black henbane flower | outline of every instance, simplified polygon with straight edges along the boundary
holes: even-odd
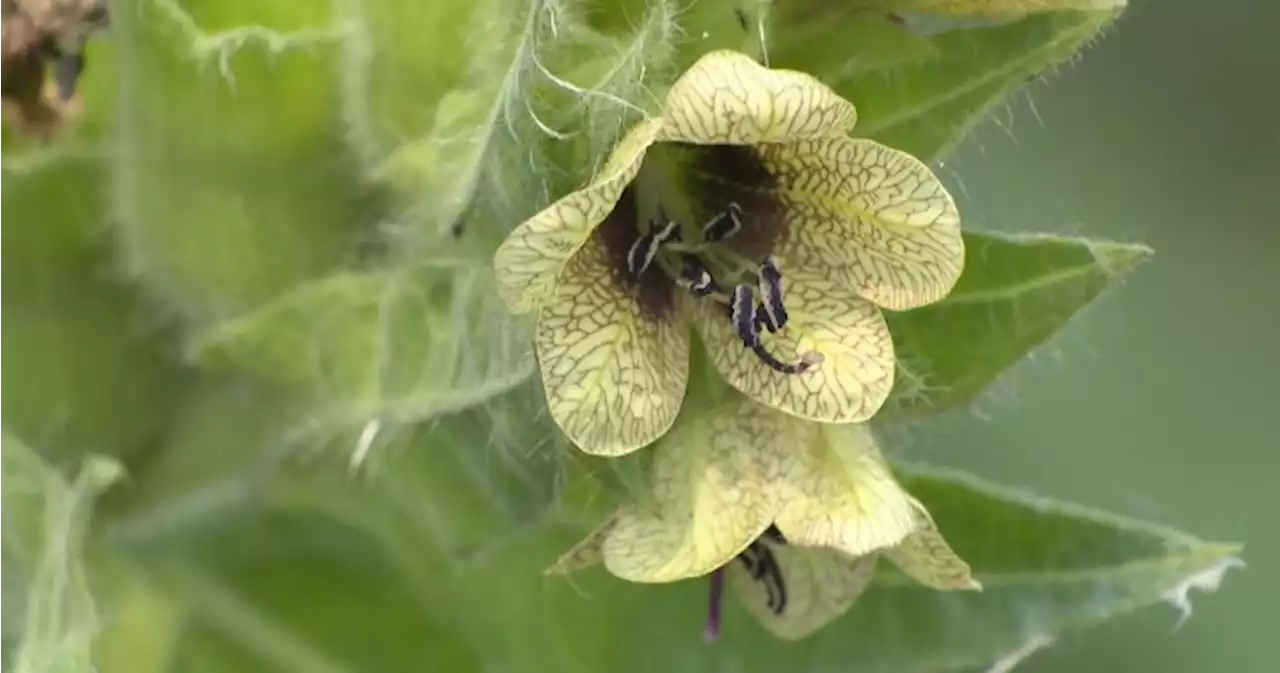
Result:
[[[715,51],[701,58],[669,89],[661,115],[641,121],[621,141],[594,181],[556,202],[513,230],[493,260],[502,295],[514,312],[538,312],[535,343],[551,415],[575,444],[588,453],[620,456],[662,437],[675,419],[687,386],[690,322],[697,326],[715,367],[731,385],[757,401],[798,417],[832,424],[866,421],[882,406],[893,384],[894,354],[889,331],[878,307],[907,310],[945,297],[961,273],[964,254],[957,207],[931,171],[914,157],[869,140],[848,137],[856,117],[854,107],[816,79],[798,72],[767,69],[740,53]]]

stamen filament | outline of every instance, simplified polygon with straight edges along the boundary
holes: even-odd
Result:
[[[762,271],[761,266],[755,262],[747,258],[742,256],[730,249],[719,247],[715,249],[714,254],[718,261],[726,266],[730,264],[736,266],[739,271],[749,273],[755,276],[759,276]]]
[[[670,250],[682,253],[693,254],[700,254],[706,252],[709,246],[707,243],[686,243],[673,241],[667,243],[664,247]]]
[[[757,343],[750,346],[753,352],[766,364],[777,371],[786,374],[800,374],[822,362],[824,358],[821,354],[811,351],[804,354],[799,362],[791,363],[785,363],[779,360],[765,348],[763,344]]]

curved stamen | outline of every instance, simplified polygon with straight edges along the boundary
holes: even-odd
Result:
[[[799,374],[822,362],[821,354],[814,352],[805,352],[799,362],[791,363],[783,362],[767,350],[760,339],[760,317],[753,304],[752,290],[748,285],[740,284],[734,287],[730,303],[730,315],[735,332],[740,340],[757,355],[760,360],[776,371],[786,374]]]
[[[805,353],[798,362],[788,363],[780,361],[761,344],[757,343],[750,347],[760,360],[775,370],[785,374],[800,374],[819,364],[823,361],[823,355],[811,351]]]

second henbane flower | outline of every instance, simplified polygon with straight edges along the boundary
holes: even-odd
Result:
[[[660,116],[641,121],[621,141],[593,182],[556,202],[515,229],[497,251],[494,262],[502,297],[514,312],[538,312],[535,344],[551,416],[577,446],[594,455],[622,455],[650,443],[670,429],[682,402],[688,377],[690,322],[698,327],[714,366],[731,385],[757,401],[797,417],[833,424],[866,421],[882,406],[892,386],[895,360],[889,332],[879,307],[902,311],[944,298],[960,275],[964,256],[959,216],[953,200],[927,166],[913,157],[870,140],[848,137],[856,118],[854,106],[808,74],[765,68],[741,53],[715,51],[698,60],[669,90]]]
[[[685,409],[671,431],[654,444],[647,496],[619,507],[603,524],[557,561],[548,572],[561,575],[601,562],[611,574],[635,583],[666,583],[709,576],[710,596],[706,635],[714,638],[720,627],[722,594],[727,586],[765,627],[785,639],[805,638],[849,610],[870,581],[878,558],[885,558],[916,582],[943,591],[979,590],[967,563],[948,545],[927,509],[897,482],[866,424],[819,424],[767,409],[732,392],[721,402]]]

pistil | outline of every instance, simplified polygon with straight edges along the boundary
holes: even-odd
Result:
[[[704,641],[709,643],[717,640],[721,621],[721,608],[723,600],[724,567],[713,570],[711,578],[707,624],[704,629]]]

